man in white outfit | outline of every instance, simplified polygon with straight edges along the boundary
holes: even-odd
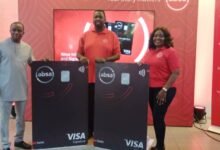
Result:
[[[12,103],[15,102],[16,114],[16,132],[15,137],[14,146],[24,149],[31,149],[32,146],[23,141],[25,125],[24,115],[27,97],[27,79],[26,70],[27,64],[30,64],[34,59],[32,52],[32,48],[26,43],[21,40],[21,39],[24,34],[24,25],[20,22],[13,22],[10,27],[11,38],[5,40],[0,42],[0,135],[1,145],[3,150],[10,150],[9,133],[9,121],[11,110]]]

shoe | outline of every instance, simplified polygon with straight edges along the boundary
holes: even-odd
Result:
[[[14,119],[16,118],[15,106],[13,105],[11,109],[11,118]]]
[[[150,150],[157,150],[157,147],[155,146],[153,147],[151,147]]]
[[[10,115],[11,120],[12,119],[14,119],[16,118],[12,115]]]
[[[165,147],[164,147],[161,149],[155,146],[153,147],[151,147],[150,150],[165,150]]]
[[[92,138],[93,136],[93,134],[91,133],[88,134],[88,139]]]
[[[3,150],[10,150],[10,148],[3,148]]]
[[[32,146],[29,144],[23,141],[19,142],[15,142],[14,145],[16,147],[24,149],[32,149]]]
[[[154,142],[154,139],[149,137],[148,135],[147,137],[147,142],[146,140],[147,144],[147,150],[151,150],[150,149],[152,146]]]

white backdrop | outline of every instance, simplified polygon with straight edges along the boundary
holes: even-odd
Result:
[[[11,23],[18,20],[18,0],[0,0],[0,40],[1,40],[9,36],[10,35],[9,32],[9,27]]]
[[[212,79],[213,61],[213,57],[214,35],[214,24],[215,4],[215,0],[199,0],[198,19],[197,38],[196,65],[195,76],[195,80],[194,101],[195,105],[201,105],[206,107],[207,117],[211,117],[211,109],[212,87]]]

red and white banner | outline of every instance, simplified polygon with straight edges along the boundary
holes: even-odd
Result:
[[[215,22],[214,39],[214,46],[213,71],[213,77],[212,94],[212,109],[211,124],[216,126],[220,126],[220,27],[220,1],[218,0],[216,0],[215,9]]]
[[[192,126],[193,120],[194,90],[195,63],[196,47],[198,0],[120,0],[70,0],[46,0],[42,1],[36,0],[19,0],[19,19],[25,24],[25,31],[24,40],[26,41],[32,46],[37,59],[41,59],[46,57],[50,59],[54,59],[55,55],[58,59],[61,55],[61,53],[56,53],[54,48],[59,48],[57,44],[64,44],[64,50],[75,49],[77,48],[77,43],[71,39],[74,35],[75,39],[83,31],[79,28],[85,26],[83,19],[90,22],[91,16],[83,16],[82,12],[78,13],[78,17],[74,14],[73,18],[75,18],[69,25],[73,29],[68,33],[70,38],[66,40],[54,36],[58,32],[54,32],[56,27],[55,20],[58,17],[56,13],[57,10],[63,10],[77,12],[76,10],[81,11],[91,11],[97,9],[104,9],[107,13],[107,21],[116,22],[117,20],[135,23],[136,30],[140,30],[134,33],[132,49],[132,56],[128,55],[123,55],[122,60],[124,62],[134,62],[134,59],[139,58],[140,51],[143,49],[145,50],[144,43],[146,44],[147,40],[144,41],[143,29],[141,26],[144,20],[147,26],[149,23],[149,32],[152,31],[153,26],[164,26],[169,29],[174,39],[174,45],[177,50],[180,57],[181,70],[181,74],[177,81],[177,93],[173,102],[167,113],[166,120],[167,125],[184,126]],[[30,99],[28,102],[28,112],[25,117],[30,120],[31,118],[31,103]],[[63,55],[63,59],[72,59],[69,55],[74,57],[74,53],[65,53]],[[123,12],[128,14],[124,16]],[[65,42],[58,43],[63,40]],[[144,19],[139,19],[141,17]]]

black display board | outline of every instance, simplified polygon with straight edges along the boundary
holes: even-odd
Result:
[[[88,83],[87,66],[82,65],[78,62],[42,62],[33,62],[31,67],[32,71],[32,101],[33,137],[33,148],[37,149],[39,148],[43,148],[62,147],[78,145],[83,145],[87,144],[88,120]]]
[[[148,65],[143,65],[123,63],[104,63],[102,64],[96,64],[96,74],[95,97],[95,122],[94,126],[95,128],[94,143],[96,147],[105,148],[115,150],[146,150],[147,124],[147,110],[149,90],[148,87]]]

